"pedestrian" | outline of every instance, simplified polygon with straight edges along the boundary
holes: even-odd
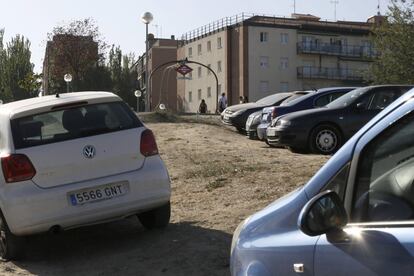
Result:
[[[243,104],[244,103],[248,103],[248,99],[247,96],[244,96]]]
[[[207,104],[206,104],[204,99],[202,99],[200,104],[199,107],[199,113],[202,114],[206,114],[207,112]]]
[[[239,104],[240,104],[244,103],[244,99],[243,96],[240,96],[239,99]]]
[[[224,92],[221,95],[221,96],[218,101],[218,109],[219,113],[222,113],[227,106],[227,99]]]

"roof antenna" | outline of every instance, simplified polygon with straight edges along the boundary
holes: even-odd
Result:
[[[331,0],[330,3],[333,4],[334,4],[334,21],[337,21],[337,4],[339,4],[339,0]]]
[[[294,14],[296,14],[296,0],[294,0],[293,9],[294,7]]]

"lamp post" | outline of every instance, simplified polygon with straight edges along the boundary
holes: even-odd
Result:
[[[72,80],[72,75],[68,73],[64,75],[64,81],[66,82],[67,86],[67,94],[69,91],[69,84]]]
[[[150,111],[150,91],[149,84],[148,79],[149,81],[148,62],[148,53],[149,49],[148,32],[148,25],[153,19],[153,15],[149,12],[145,12],[141,17],[142,22],[146,25],[146,38],[145,43],[146,41],[145,61],[145,85],[146,89],[145,102],[146,102],[145,109],[146,111]]]

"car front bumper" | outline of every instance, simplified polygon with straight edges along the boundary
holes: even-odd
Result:
[[[260,124],[257,128],[257,133],[258,139],[263,141],[267,139],[267,137],[266,133],[267,129],[270,124],[268,123],[266,124]]]
[[[62,229],[67,229],[119,219],[161,206],[167,203],[170,199],[171,192],[169,176],[164,164],[159,156],[146,157],[143,167],[138,170],[111,176],[50,188],[40,188],[31,181],[27,181],[0,186],[1,207],[11,232],[17,235],[28,235],[48,231],[54,226],[58,226]],[[125,182],[129,183],[129,192],[121,196],[76,206],[71,205],[68,194],[74,191],[91,188],[110,183]]]
[[[285,146],[292,147],[300,149],[305,149],[307,146],[307,137],[304,133],[306,131],[299,130],[287,129],[275,127],[269,127],[267,130],[267,140],[270,145],[283,147]]]

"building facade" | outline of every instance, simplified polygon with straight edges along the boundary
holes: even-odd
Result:
[[[237,104],[240,96],[247,97],[249,101],[255,101],[268,95],[279,92],[312,89],[335,86],[358,86],[364,84],[364,73],[376,54],[371,44],[370,36],[373,25],[384,18],[378,15],[365,22],[336,21],[338,22],[321,21],[317,16],[298,14],[293,14],[291,18],[259,16],[243,16],[226,18],[183,35],[177,51],[177,58],[198,62],[210,67],[218,76],[218,86],[213,75],[205,68],[199,65],[189,64],[193,71],[189,78],[177,81],[178,110],[185,112],[197,112],[201,100],[205,99],[211,114],[216,111],[218,97],[222,92],[226,93],[229,104]]]

